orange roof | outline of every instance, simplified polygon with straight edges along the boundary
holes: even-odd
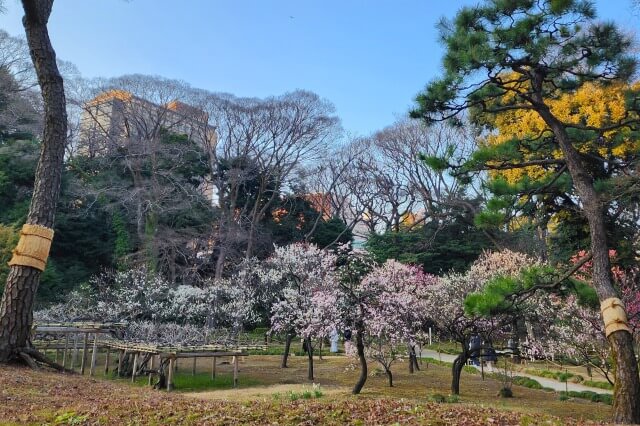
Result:
[[[196,117],[202,120],[207,120],[208,116],[205,112],[197,108],[177,100],[175,100],[166,104],[166,108],[173,111],[186,115]]]
[[[129,92],[124,90],[118,89],[113,89],[101,93],[94,98],[90,103],[97,103],[111,100],[116,99],[123,101],[127,101],[132,99],[133,95]]]

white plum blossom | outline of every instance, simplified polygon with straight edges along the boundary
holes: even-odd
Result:
[[[424,273],[420,267],[403,264],[394,260],[389,260],[382,265],[377,266],[363,278],[361,288],[363,294],[368,294],[367,298],[363,300],[365,314],[363,318],[365,337],[365,351],[368,357],[380,363],[386,372],[391,387],[392,385],[391,365],[409,350],[413,351],[414,342],[422,339],[426,319],[425,315],[426,311],[425,306],[427,293],[438,281],[437,277]]]
[[[322,250],[312,244],[295,243],[284,247],[277,247],[273,255],[265,262],[273,272],[265,276],[277,281],[266,283],[271,288],[281,288],[280,299],[274,303],[271,309],[272,314],[271,319],[272,331],[285,333],[289,336],[294,333],[305,338],[305,346],[309,353],[309,378],[313,380],[313,353],[314,341],[328,337],[332,331],[339,327],[339,317],[336,305],[336,295],[332,291],[335,287],[336,276],[335,271],[336,256],[328,251]]]

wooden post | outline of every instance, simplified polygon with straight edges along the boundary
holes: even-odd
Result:
[[[154,365],[155,355],[152,354],[150,358],[150,365],[149,370],[154,370]],[[148,385],[152,385],[153,381],[153,375],[154,375],[153,371],[150,371],[148,377]]]
[[[169,361],[169,365],[167,379],[167,391],[169,391],[173,390],[174,386],[173,382],[174,376],[174,372],[176,368],[175,363],[176,365],[176,359],[172,357]]]
[[[74,344],[72,357],[71,362],[71,369],[74,370],[77,362],[78,350],[78,338],[79,334],[78,333],[74,333]]]
[[[106,352],[105,365],[104,372],[105,376],[107,375],[109,371],[110,355],[110,348],[108,345],[106,348]]]
[[[121,350],[119,354],[118,365],[118,377],[122,377],[123,376],[122,372],[123,364],[124,360],[125,350]]]
[[[92,351],[91,365],[90,368],[90,376],[93,376],[95,373],[95,368],[97,359],[97,355],[98,345],[97,346],[98,338],[98,333],[94,333],[94,339]]]
[[[233,356],[233,387],[236,388],[238,384],[238,356]]]
[[[57,348],[55,350],[55,363],[58,363],[59,361],[59,354],[60,350],[61,349]]]
[[[197,357],[193,357],[192,374],[192,376],[195,376],[196,372],[196,367]]]
[[[67,355],[69,339],[69,336],[66,332],[65,337],[65,343],[64,347],[63,356],[62,366],[65,367],[66,367]]]
[[[84,373],[87,359],[88,341],[89,333],[84,333],[83,352],[81,361],[81,365],[80,374],[83,375]]]
[[[212,359],[212,368],[211,379],[214,380],[216,375],[216,364],[217,358],[215,355]]]
[[[139,354],[137,351],[134,355],[133,366],[132,372],[132,376],[131,381],[134,382],[135,382],[136,374],[137,373],[138,359]]]

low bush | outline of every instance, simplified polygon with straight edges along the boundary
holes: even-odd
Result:
[[[460,401],[460,397],[457,395],[450,395],[446,398],[446,402],[449,403],[457,403]]]
[[[576,374],[571,378],[571,382],[576,383],[580,383],[584,382],[585,379],[584,378],[582,375]]]
[[[446,398],[444,395],[437,393],[433,393],[435,394],[430,395],[429,400],[433,402],[439,403],[443,403],[446,402]]]
[[[513,397],[513,393],[511,389],[507,387],[502,387],[498,392],[498,396],[504,398],[511,398]]]
[[[569,398],[569,397],[578,398],[589,400],[593,402],[601,402],[612,406],[613,399],[612,395],[608,394],[601,394],[591,391],[572,391],[566,392],[562,391],[560,394],[560,400],[565,400]]]
[[[300,398],[300,394],[297,393],[292,391],[289,391],[288,396],[290,401],[295,401],[299,399]]]
[[[528,377],[520,376],[514,376],[513,379],[513,384],[533,389],[541,389],[543,388],[541,384],[537,381]]]
[[[440,403],[457,403],[461,400],[460,399],[458,395],[452,395],[444,396],[443,394],[437,393],[433,393],[435,394],[430,395],[429,400],[433,402]]]

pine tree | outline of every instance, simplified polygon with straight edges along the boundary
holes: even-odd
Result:
[[[441,38],[446,50],[444,58],[444,75],[428,84],[424,92],[417,96],[417,107],[411,115],[429,122],[448,119],[458,123],[465,110],[473,120],[489,132],[495,116],[516,111],[527,112],[540,119],[543,126],[538,138],[527,138],[515,131],[499,151],[503,157],[498,159],[494,152],[484,158],[477,154],[475,159],[493,168],[513,169],[534,166],[557,166],[556,175],[567,171],[580,201],[579,207],[589,226],[593,264],[593,285],[601,301],[618,297],[611,278],[605,221],[607,205],[600,192],[592,164],[594,160],[581,148],[608,138],[611,132],[620,129],[636,130],[640,120],[635,112],[639,95],[631,88],[623,91],[627,113],[617,117],[611,113],[603,123],[575,121],[554,109],[553,103],[567,94],[575,95],[588,88],[627,83],[635,71],[636,63],[630,52],[631,41],[613,24],[596,22],[596,14],[591,2],[576,0],[487,0],[480,6],[463,8],[452,21],[441,21]],[[621,423],[640,423],[640,383],[630,331],[618,330],[608,335],[617,367],[614,409],[614,421]],[[553,154],[531,159],[526,157],[525,152],[536,150],[535,143],[550,143],[554,150]]]

